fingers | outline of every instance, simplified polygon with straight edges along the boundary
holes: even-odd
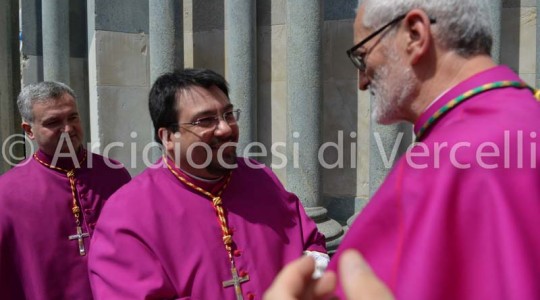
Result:
[[[314,282],[313,298],[318,299],[325,299],[332,293],[333,293],[337,285],[337,279],[336,274],[330,271],[326,271],[321,278]]]
[[[348,300],[389,300],[394,299],[390,291],[376,276],[368,265],[357,251],[353,250],[346,250],[341,256],[339,262],[339,273],[343,289]]]
[[[316,281],[312,279],[312,275],[315,268],[314,260],[309,256],[305,256],[288,265],[282,270],[270,288],[264,295],[264,300],[290,300],[313,299],[324,299],[334,291],[336,286],[336,277],[334,273],[330,272],[326,272],[321,279]],[[378,279],[358,252],[354,250],[347,250],[341,256],[339,262],[339,270],[342,283],[343,289],[348,300],[390,300],[394,299],[389,289]]]
[[[270,288],[266,292],[264,296],[264,300],[285,300],[302,299],[307,291],[311,286],[312,279],[311,277],[315,267],[314,259],[308,256],[304,256],[289,264],[280,272]]]

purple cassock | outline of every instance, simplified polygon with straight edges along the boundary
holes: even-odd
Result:
[[[31,157],[0,176],[0,299],[31,299],[35,300],[46,299],[93,299],[87,273],[87,256],[80,256],[78,239],[71,239],[67,237],[78,234],[75,219],[72,212],[73,198],[69,180],[64,172],[46,167]],[[80,218],[82,233],[92,235],[97,220],[106,199],[121,186],[131,180],[128,172],[119,163],[88,152],[88,157],[75,172],[75,185],[81,211]],[[73,168],[73,161],[69,158],[60,158],[55,166],[68,170]],[[37,155],[42,162],[51,164],[52,158],[38,150]],[[90,238],[82,238],[85,251],[89,250]],[[79,154],[79,160],[84,153],[83,149]]]
[[[232,279],[230,262],[223,241],[221,228],[215,211],[209,198],[180,182],[160,160],[118,191],[106,205],[94,235],[89,261],[90,282],[96,299],[236,299],[234,286],[222,287],[224,282]],[[318,232],[315,224],[305,213],[300,201],[295,195],[286,191],[273,172],[259,163],[241,157],[228,185],[221,195],[228,225],[232,232],[234,259],[240,277],[249,276],[249,281],[241,283],[243,299],[260,299],[282,267],[289,262],[301,256],[304,250],[325,252],[325,237]],[[189,178],[186,174],[173,167],[180,174],[191,182],[215,195],[222,188],[225,180],[212,183]]]
[[[529,90],[509,87],[484,92],[461,103],[434,123],[417,145],[400,159],[370,202],[358,217],[344,239],[328,269],[336,270],[338,258],[345,249],[354,248],[362,253],[375,272],[390,288],[398,299],[491,299],[540,299],[540,154],[538,148],[540,125],[540,105]],[[485,84],[504,80],[521,81],[508,67],[499,66],[474,75],[446,92],[423,113],[415,125],[415,132],[438,110],[455,97]]]

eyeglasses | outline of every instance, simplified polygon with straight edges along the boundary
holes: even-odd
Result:
[[[352,62],[361,72],[365,72],[366,68],[365,57],[365,53],[355,53],[356,50],[364,46],[367,42],[375,37],[381,33],[387,28],[396,24],[405,18],[406,14],[402,14],[393,19],[389,22],[372,33],[348,50],[346,52],[348,56]],[[436,23],[436,19],[430,17],[430,23],[432,24]]]
[[[179,125],[185,125],[198,126],[202,128],[210,128],[214,127],[218,125],[220,120],[220,116],[216,115],[214,116],[205,117],[194,120],[196,121],[183,123],[179,123]],[[221,117],[228,125],[232,125],[236,124],[239,119],[241,110],[239,109],[235,109],[237,110],[227,111],[222,114]]]

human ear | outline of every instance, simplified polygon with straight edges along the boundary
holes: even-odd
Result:
[[[23,123],[22,121],[21,127],[22,127],[24,131],[31,140],[34,140],[35,137],[33,132],[33,128],[31,124],[25,121]]]
[[[158,129],[158,135],[164,147],[167,151],[171,151],[174,150],[174,146],[175,142],[172,140],[172,136],[176,134],[180,134],[179,132],[173,133],[170,129],[162,127]]]
[[[427,54],[432,43],[433,39],[431,29],[432,22],[427,14],[423,10],[417,9],[412,9],[406,16],[403,21],[407,34],[407,46],[406,48],[409,59],[411,65],[417,64],[420,59]]]

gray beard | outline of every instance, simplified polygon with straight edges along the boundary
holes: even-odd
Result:
[[[387,52],[388,61],[375,73],[373,81],[370,87],[370,93],[374,96],[372,117],[378,123],[386,125],[394,123],[403,119],[405,115],[403,111],[406,107],[407,102],[412,101],[411,97],[416,80],[412,69],[408,66],[404,68],[400,67],[404,65],[394,49],[390,48]]]

